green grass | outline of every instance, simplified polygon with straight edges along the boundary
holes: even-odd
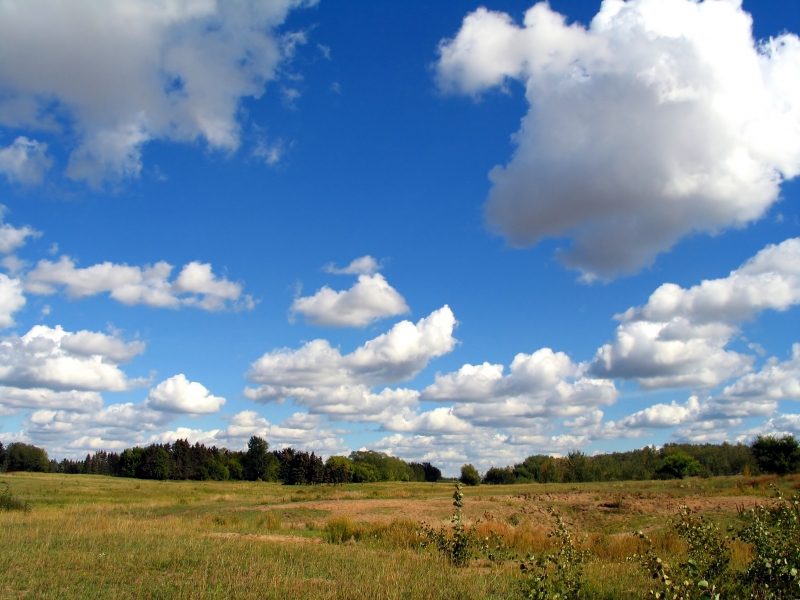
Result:
[[[452,488],[449,484],[389,483],[341,486],[287,487],[275,484],[244,482],[161,482],[102,477],[18,473],[0,475],[0,481],[9,485],[15,497],[30,503],[32,511],[0,511],[0,598],[453,598],[517,598],[519,569],[515,562],[497,566],[481,560],[462,570],[449,565],[433,552],[415,547],[413,525],[416,520],[426,520],[435,526],[447,525]],[[591,598],[645,598],[649,582],[642,570],[625,559],[636,547],[631,531],[647,527],[663,551],[681,551],[668,535],[658,538],[668,517],[636,512],[636,502],[651,499],[659,504],[702,500],[722,519],[735,519],[735,510],[715,511],[712,499],[736,496],[749,503],[769,490],[742,484],[742,477],[701,480],[558,485],[483,486],[465,489],[466,519],[484,518],[481,528],[501,532],[518,551],[540,550],[548,545],[544,506],[553,506],[599,556],[587,569]],[[413,515],[394,516],[386,500],[403,500]],[[337,526],[349,538],[336,545],[324,541]],[[619,509],[597,508],[598,504],[621,497]],[[793,480],[778,482],[788,488]]]

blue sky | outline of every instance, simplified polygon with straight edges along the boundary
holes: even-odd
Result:
[[[58,458],[182,438],[240,449],[251,435],[329,455],[367,447],[445,467],[508,465],[531,454],[608,451],[676,441],[748,441],[760,433],[800,433],[800,327],[800,220],[796,176],[800,170],[800,18],[800,7],[775,0],[666,0],[514,2],[371,3],[275,0],[232,5],[211,1],[81,1],[66,13],[60,3],[6,3],[0,23],[0,201],[6,208],[0,236],[3,272],[0,278],[0,440],[36,443]]]

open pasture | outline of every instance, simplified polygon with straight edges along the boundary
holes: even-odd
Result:
[[[335,486],[288,486],[257,482],[156,481],[83,475],[8,473],[0,475],[16,497],[30,502],[32,511],[0,511],[0,598],[517,598],[521,597],[519,560],[496,563],[476,558],[465,568],[456,568],[431,549],[421,548],[416,524],[422,520],[435,527],[450,526],[453,486],[447,483],[384,483]],[[518,557],[547,550],[554,521],[547,508],[557,509],[573,534],[594,552],[586,570],[589,598],[646,598],[651,581],[640,565],[627,559],[641,544],[633,532],[644,530],[664,556],[681,555],[681,541],[665,527],[682,503],[723,526],[737,519],[737,510],[768,501],[775,484],[789,491],[800,479],[750,478],[737,477],[645,482],[491,486],[465,488],[465,522],[477,523],[480,535],[498,534]],[[746,545],[734,543],[734,563],[744,563],[749,551]]]

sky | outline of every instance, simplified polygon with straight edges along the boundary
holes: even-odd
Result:
[[[760,434],[800,434],[800,29],[800,4],[777,0],[585,0],[389,3],[318,0],[73,0],[0,3],[0,441],[35,443],[57,459],[181,439],[240,450],[256,434],[276,448],[291,446],[328,456],[368,448],[457,472],[460,465],[506,466],[532,455],[621,451],[672,442],[749,442]]]

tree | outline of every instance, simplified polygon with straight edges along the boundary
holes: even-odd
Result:
[[[11,443],[6,451],[6,471],[17,471],[49,472],[50,468],[50,462],[46,451],[37,447],[19,442]]]
[[[504,468],[492,467],[484,474],[483,483],[496,485],[501,484],[511,484],[515,483],[515,479],[514,470],[509,466]]]
[[[248,443],[248,449],[243,459],[243,467],[245,479],[253,481],[261,479],[263,481],[268,479],[268,472],[270,464],[268,453],[269,446],[267,441],[257,436],[252,436]]]
[[[6,450],[2,442],[0,442],[0,472],[4,471],[5,470]]]
[[[472,486],[476,486],[480,484],[481,480],[480,475],[475,467],[471,464],[466,464],[461,467],[461,474],[459,481],[465,485]]]
[[[657,473],[671,477],[681,479],[686,476],[696,475],[702,469],[702,465],[696,460],[681,450],[668,455],[664,460],[664,464],[657,470]]]
[[[336,485],[340,485],[350,482],[352,477],[351,461],[347,458],[342,456],[330,456],[325,464],[325,478],[327,482]]]
[[[797,470],[800,466],[800,445],[792,435],[786,435],[780,438],[768,434],[768,436],[759,436],[751,445],[752,452],[759,467],[763,472],[783,475]]]

